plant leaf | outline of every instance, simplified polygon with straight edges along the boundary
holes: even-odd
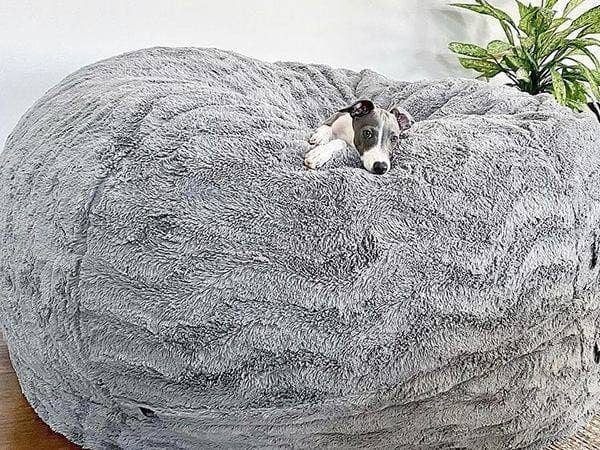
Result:
[[[537,8],[520,4],[519,5],[521,19],[519,23],[518,28],[524,32],[528,35],[532,34],[533,24],[536,14]]]
[[[587,78],[581,69],[577,66],[568,66],[563,64],[559,64],[562,69],[562,77],[566,80],[587,82]]]
[[[478,59],[466,58],[459,58],[459,61],[463,67],[467,69],[471,69],[475,70],[483,75],[488,78],[491,78],[501,72],[501,68],[496,64],[490,61]]]
[[[584,55],[588,57],[593,63],[596,67],[600,66],[600,61],[596,55],[592,52],[585,46],[574,47],[577,49],[572,53],[572,56],[576,52],[581,55]],[[564,59],[568,59],[572,60],[574,59],[569,56]],[[581,61],[579,61],[573,60],[578,63]]]
[[[558,1],[559,0],[548,0],[542,3],[545,8],[550,8],[550,9],[554,7]]]
[[[555,30],[568,21],[569,19],[564,17],[560,17],[553,20],[550,27],[550,30]]]
[[[566,88],[565,83],[560,74],[557,70],[553,69],[551,72],[552,82],[552,88],[553,94],[556,99],[561,105],[565,105],[567,97],[566,96]]]
[[[523,68],[528,67],[528,62],[524,60],[518,56],[514,55],[506,55],[502,60],[505,65],[514,71],[518,70],[519,68]]]
[[[490,16],[495,18],[502,22],[507,22],[514,25],[511,17],[506,13],[499,9],[494,7],[488,3],[481,0],[477,0],[479,4],[453,3],[449,5],[469,10],[481,14]]]
[[[504,21],[514,25],[514,23],[510,15],[500,9],[495,7],[486,1],[484,0],[476,0],[479,4],[486,6],[488,9],[488,14],[492,16],[501,21]]]
[[[548,31],[541,34],[539,38],[540,46],[538,53],[539,58],[543,60],[545,58],[551,54],[551,53],[564,47],[567,41],[565,33],[561,32]]]
[[[567,40],[565,44],[570,47],[577,48],[581,49],[594,46],[600,46],[600,40],[593,38],[577,38],[575,39]]]
[[[518,80],[521,80],[530,81],[530,76],[528,71],[523,68],[519,68],[515,73]]]
[[[566,89],[566,105],[572,109],[576,110],[581,111],[585,110],[587,103],[587,94],[585,88],[583,84],[577,81],[565,81]]]
[[[509,42],[514,45],[515,41],[511,27],[516,30],[516,26],[510,15],[499,9],[494,7],[484,0],[476,0],[478,4],[460,3],[451,3],[450,6],[456,7],[472,11],[483,15],[487,15],[496,18],[499,22]]]
[[[527,6],[523,5],[523,11],[525,14],[522,18],[519,24],[519,28],[529,36],[535,36],[550,29],[554,20],[555,13],[552,9]]]
[[[513,47],[512,45],[506,42],[499,40],[495,40],[490,42],[487,46],[487,50],[488,54],[492,55],[497,59],[502,57],[508,54],[512,53]]]
[[[565,7],[563,11],[563,16],[567,16],[585,0],[570,0]]]
[[[598,24],[600,21],[600,5],[587,11],[573,21],[572,26],[576,28],[579,28],[584,26]]]
[[[599,83],[600,79],[597,72],[590,69],[585,65],[576,61],[576,65],[568,66],[562,65],[563,69],[563,74],[566,79],[576,81],[581,81],[589,85],[592,95],[596,100],[600,99],[600,87]]]
[[[515,45],[515,39],[513,35],[513,32],[510,26],[505,22],[500,22],[500,24],[510,44],[513,46]]]
[[[528,50],[533,48],[532,47],[535,45],[535,41],[533,37],[524,37],[520,39],[521,45],[524,48]]]
[[[537,23],[536,24],[538,33],[548,30],[552,26],[556,12],[551,9],[547,8],[541,8],[538,13]]]
[[[535,8],[530,5],[527,5],[522,2],[518,0],[516,0],[517,5],[518,3],[519,14],[521,19],[525,18],[527,16],[535,11]]]
[[[458,54],[463,55],[479,58],[488,58],[489,56],[488,51],[485,49],[476,45],[472,44],[457,42],[452,42],[447,46],[451,51]]]
[[[591,24],[582,29],[578,36],[579,37],[585,36],[591,34],[600,34],[600,20],[599,22]]]
[[[591,90],[592,94],[596,101],[600,101],[600,88],[597,83],[596,78],[594,74],[590,69],[583,64],[579,64],[579,68],[583,73],[587,80]]]
[[[528,62],[526,68],[532,70],[537,70],[537,62],[533,56],[531,51],[536,42],[530,37],[521,39],[522,46],[517,48],[519,55]]]
[[[472,11],[477,13],[486,15],[490,15],[488,8],[482,5],[469,4],[461,3],[451,3],[450,6],[452,6]]]

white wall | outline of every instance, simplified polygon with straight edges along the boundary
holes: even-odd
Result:
[[[499,35],[495,23],[478,15],[448,7],[445,0],[266,0],[254,1],[246,0],[0,0],[0,149],[18,119],[35,100],[64,77],[81,66],[112,55],[135,49],[157,45],[176,46],[211,46],[229,49],[265,60],[293,60],[324,63],[339,67],[358,69],[367,67],[400,79],[438,78],[448,76],[473,76],[470,72],[463,71],[445,48],[450,40],[484,42],[492,35]],[[515,4],[512,0],[494,0],[495,4],[502,7]]]

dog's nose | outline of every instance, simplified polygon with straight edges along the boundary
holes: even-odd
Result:
[[[374,163],[372,169],[372,173],[380,175],[386,173],[388,169],[388,164],[385,162],[379,161]]]

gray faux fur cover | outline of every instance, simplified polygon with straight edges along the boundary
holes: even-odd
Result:
[[[21,120],[0,156],[0,318],[25,395],[41,417],[54,429],[87,448],[169,449],[283,447],[310,448],[536,448],[574,430],[593,414],[599,395],[598,237],[600,218],[600,132],[593,117],[573,114],[546,96],[532,97],[515,90],[467,80],[399,82],[366,70],[359,73],[316,65],[262,62],[219,50],[154,48],[122,55],[81,69],[47,93]],[[317,172],[302,167],[309,132],[329,113],[360,97],[370,97],[384,107],[400,102],[418,121],[400,147],[387,176],[375,176],[361,169],[351,150]]]

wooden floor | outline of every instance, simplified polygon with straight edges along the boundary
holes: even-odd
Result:
[[[39,419],[22,394],[15,374],[10,362],[8,350],[1,334],[0,335],[0,450],[71,450],[81,448],[67,441],[63,436],[53,432],[46,424]],[[587,428],[563,443],[551,446],[546,450],[600,450],[600,415],[589,424]]]

